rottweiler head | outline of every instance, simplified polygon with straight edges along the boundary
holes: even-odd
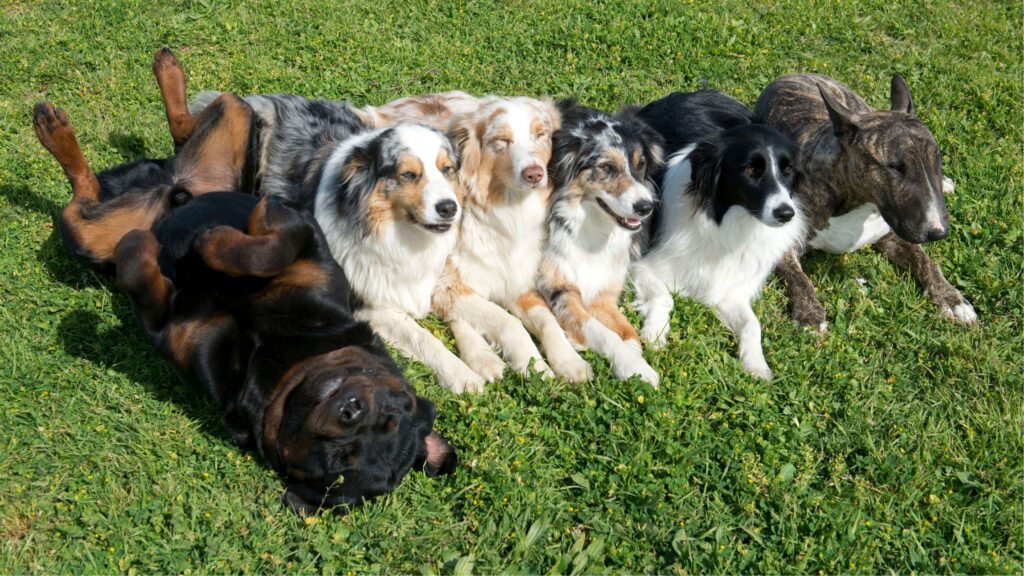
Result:
[[[441,437],[432,431],[435,414],[433,403],[416,395],[409,384],[379,357],[360,347],[350,346],[308,359],[296,365],[281,379],[270,398],[265,415],[262,448],[267,459],[284,478],[288,488],[282,499],[299,514],[311,514],[322,508],[334,508],[339,512],[366,499],[392,491],[411,468],[420,468],[432,476],[452,472],[457,462],[454,449]]]

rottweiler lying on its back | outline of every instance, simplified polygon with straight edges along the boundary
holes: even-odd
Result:
[[[61,232],[67,251],[99,268],[115,272],[118,284],[129,293],[139,325],[156,348],[170,360],[185,380],[200,386],[221,408],[223,424],[240,446],[257,450],[288,484],[283,500],[300,514],[350,504],[391,491],[411,468],[421,468],[431,476],[452,471],[457,461],[453,448],[432,430],[435,412],[433,403],[416,395],[369,326],[353,320],[348,305],[348,283],[341,268],[335,263],[313,218],[276,200],[240,193],[251,146],[252,111],[233,95],[222,95],[188,127],[176,129],[177,156],[167,160],[142,160],[94,175],[87,163],[65,113],[48,102],[35,106],[34,125],[40,141],[60,163],[72,186],[73,198],[61,213]]]

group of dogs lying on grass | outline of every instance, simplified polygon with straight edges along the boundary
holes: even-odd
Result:
[[[752,302],[773,270],[786,282],[796,321],[824,332],[827,315],[799,261],[808,248],[843,253],[871,244],[896,265],[909,270],[944,315],[963,325],[977,322],[975,311],[919,246],[949,234],[944,195],[954,184],[942,176],[940,151],[930,131],[914,116],[909,90],[899,75],[892,78],[890,111],[874,111],[857,95],[831,78],[807,74],[784,76],[764,89],[754,110],[713,89],[677,94],[610,114],[566,100],[471,95],[455,92],[408,97],[380,106],[356,107],[347,102],[311,100],[293,95],[240,96],[204,91],[188,104],[185,74],[171,51],[160,49],[153,62],[176,152],[172,159],[136,161],[95,174],[86,161],[65,113],[47,102],[36,105],[33,124],[40,141],[62,165],[74,192],[60,219],[62,240],[70,254],[114,275],[129,295],[140,327],[185,379],[201,387],[221,409],[223,424],[239,445],[257,450],[288,485],[282,500],[301,514],[346,507],[391,490],[413,467],[435,476],[455,469],[454,448],[433,430],[434,405],[411,389],[383,342],[432,367],[440,384],[454,392],[478,392],[506,368],[584,382],[593,372],[577,351],[586,347],[606,356],[617,378],[636,376],[656,387],[660,378],[643,357],[641,341],[654,348],[666,346],[674,295],[689,296],[713,308],[738,339],[738,355],[749,374],[771,379]],[[447,322],[457,343],[458,356],[416,322],[431,312]],[[618,306],[628,276],[635,286],[635,309],[645,318],[639,336]]]

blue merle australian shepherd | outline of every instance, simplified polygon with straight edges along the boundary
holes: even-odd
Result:
[[[553,152],[549,167],[554,189],[549,209],[547,238],[537,280],[538,288],[574,345],[590,348],[607,356],[616,377],[623,379],[636,375],[656,387],[659,377],[643,357],[638,335],[617,306],[633,255],[637,254],[644,222],[654,211],[654,184],[652,177],[662,163],[661,137],[627,109],[614,116],[568,101],[558,103],[563,125],[553,136]]]

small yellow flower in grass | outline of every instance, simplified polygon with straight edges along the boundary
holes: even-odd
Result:
[[[638,395],[636,399],[637,402],[642,405],[645,401],[645,397],[642,395]]]
[[[719,551],[724,551],[726,548],[726,546],[724,545],[720,545],[719,547]]]
[[[312,525],[317,524],[319,520],[318,517],[314,516],[307,516],[303,518],[303,520],[306,525]]]

